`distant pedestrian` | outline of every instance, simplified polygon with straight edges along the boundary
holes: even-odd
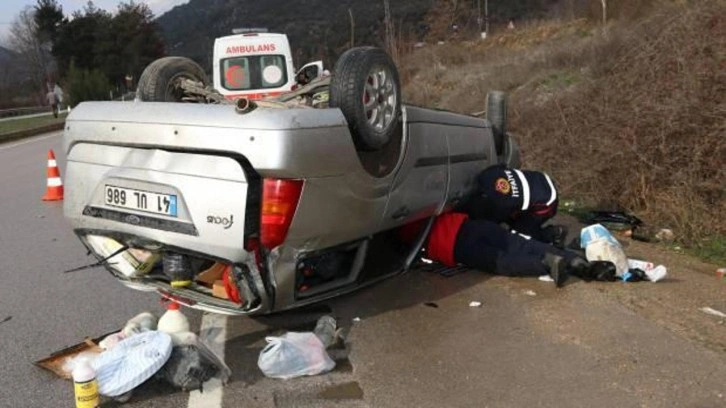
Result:
[[[55,118],[58,118],[58,98],[56,94],[51,89],[46,95],[47,101],[50,106],[52,110],[52,112]]]

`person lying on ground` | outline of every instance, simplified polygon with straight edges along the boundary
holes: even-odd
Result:
[[[501,275],[516,277],[551,275],[557,287],[561,287],[571,274],[587,280],[608,280],[599,268],[594,268],[592,264],[575,253],[507,231],[492,221],[469,219],[467,214],[455,212],[441,214],[435,219],[424,247],[427,258],[451,267],[461,264],[473,268]],[[416,222],[406,227],[414,228]]]
[[[467,213],[472,220],[487,220],[498,224],[505,223],[516,232],[546,243],[551,243],[563,248],[567,231],[565,227],[558,225],[550,225],[543,228],[543,224],[556,215],[558,206],[558,194],[555,185],[550,177],[545,173],[537,171],[522,170],[509,168],[504,165],[495,165],[484,170],[477,176],[475,193],[469,198],[463,207],[463,212]]]

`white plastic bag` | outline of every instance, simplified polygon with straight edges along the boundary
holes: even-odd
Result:
[[[280,337],[265,337],[268,344],[261,352],[258,359],[258,366],[266,376],[274,378],[288,379],[301,376],[322,374],[335,368],[335,363],[328,355],[323,344],[315,334],[310,332],[299,333],[295,332],[289,332]]]
[[[610,233],[607,229],[600,224],[595,224],[584,228],[581,231],[580,239],[581,247],[585,249],[587,261],[608,261],[614,263],[616,270],[616,274],[619,278],[629,270],[627,258],[620,244]]]
[[[640,260],[628,259],[628,265],[630,269],[638,269],[643,270],[646,275],[651,282],[657,282],[663,279],[667,276],[667,270],[665,266],[661,265],[655,266],[653,263]]]

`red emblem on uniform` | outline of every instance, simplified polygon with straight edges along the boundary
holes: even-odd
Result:
[[[495,185],[495,190],[500,193],[505,194],[510,194],[511,192],[511,186],[509,182],[504,178],[500,178],[496,180]]]

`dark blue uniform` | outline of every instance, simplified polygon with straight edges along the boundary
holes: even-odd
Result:
[[[557,191],[553,182],[547,174],[536,171],[521,170],[508,168],[503,165],[488,167],[477,176],[475,193],[464,208],[471,218],[475,220],[487,220],[497,223],[506,223],[517,232],[542,241],[542,225],[556,214],[558,203]]]

